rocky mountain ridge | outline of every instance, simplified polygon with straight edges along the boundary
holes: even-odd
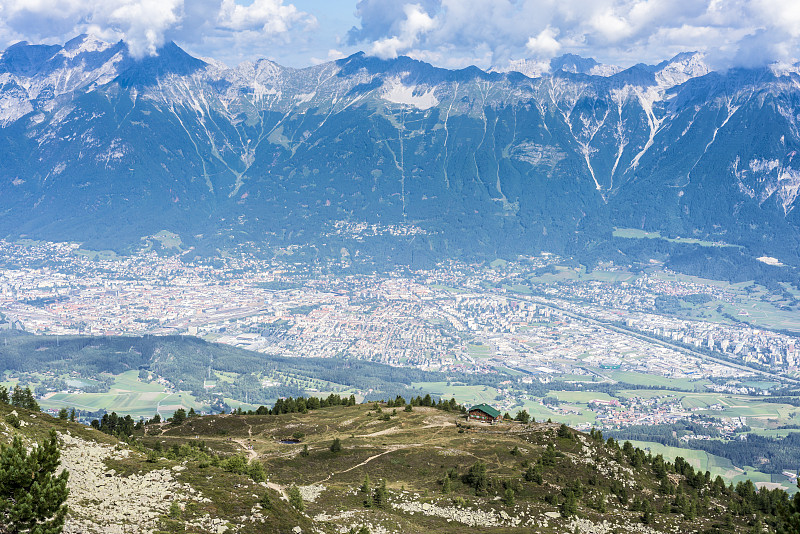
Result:
[[[87,242],[119,248],[166,228],[195,245],[222,248],[244,242],[272,245],[311,244],[326,253],[370,247],[336,235],[335,224],[366,223],[413,228],[416,239],[382,242],[378,249],[404,247],[433,258],[461,254],[514,254],[544,249],[570,252],[608,242],[614,227],[633,228],[742,246],[748,257],[775,256],[787,265],[798,265],[800,170],[795,158],[800,139],[796,109],[800,77],[792,66],[712,73],[700,54],[686,53],[655,66],[639,65],[619,71],[576,56],[563,56],[532,79],[518,72],[485,72],[473,67],[452,72],[404,57],[384,61],[361,54],[303,69],[290,69],[265,59],[232,67],[192,57],[171,42],[155,56],[135,61],[124,46],[81,35],[63,46],[16,44],[0,54],[0,234]]]

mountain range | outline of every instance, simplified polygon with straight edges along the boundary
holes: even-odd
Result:
[[[667,241],[633,250],[633,240],[614,237],[614,228],[634,229],[729,246],[701,247],[700,252],[733,255],[733,262],[772,257],[768,270],[789,270],[800,265],[800,130],[800,71],[794,66],[712,71],[699,53],[685,53],[658,64],[621,69],[569,54],[543,64],[523,60],[506,69],[443,69],[405,57],[385,61],[362,54],[302,69],[286,68],[266,59],[230,67],[210,59],[196,58],[169,42],[155,56],[134,60],[124,42],[108,43],[84,34],[61,46],[17,43],[0,54],[0,236],[81,241],[89,246],[122,250],[161,230],[175,231],[192,250],[213,252],[245,244],[267,250],[296,245],[314,248],[314,254],[357,257],[360,253],[398,264],[460,256],[487,256],[548,251],[631,259],[698,253]]]

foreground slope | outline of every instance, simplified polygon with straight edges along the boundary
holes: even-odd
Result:
[[[468,528],[486,532],[704,532],[739,532],[760,526],[780,527],[790,505],[784,492],[755,491],[748,483],[732,489],[678,460],[672,465],[638,450],[550,423],[503,423],[493,426],[468,424],[459,413],[417,406],[410,411],[371,404],[323,408],[304,413],[276,415],[221,415],[189,418],[181,424],[153,423],[146,426],[146,433],[127,445],[97,431],[40,414],[19,410],[23,422],[19,430],[2,421],[4,440],[17,433],[33,440],[55,427],[63,437],[63,465],[70,470],[70,517],[66,532],[180,531],[203,532],[354,532],[365,527],[369,532],[463,532]],[[12,407],[0,407],[4,419]],[[338,437],[341,451],[331,446]]]

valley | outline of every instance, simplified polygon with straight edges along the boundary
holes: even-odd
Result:
[[[434,66],[410,48],[424,45],[437,22],[418,5],[406,5],[407,24],[429,28],[405,35],[409,55],[331,51],[303,69],[253,57],[234,66],[192,54],[160,33],[144,54],[125,37],[114,43],[86,33],[61,44],[11,43],[0,55],[0,438],[20,451],[46,436],[57,436],[71,480],[67,533],[114,532],[285,533],[544,532],[796,532],[800,527],[800,173],[799,62],[762,62],[722,68],[713,53],[683,52],[663,61],[620,67],[565,53],[549,25],[525,47],[548,44],[552,57],[504,61],[490,68]],[[253,7],[232,0],[220,9],[240,18]],[[387,36],[376,48],[403,44]],[[214,31],[235,31],[217,20]]]
[[[777,484],[792,491],[797,465],[784,457],[740,456],[729,458],[703,440],[721,444],[753,435],[782,439],[793,433],[800,410],[794,400],[798,381],[797,291],[787,284],[726,283],[682,275],[655,264],[643,270],[607,263],[590,271],[554,254],[481,264],[444,263],[431,270],[400,270],[378,274],[348,274],[340,265],[310,266],[244,256],[190,263],[176,254],[158,254],[148,249],[127,257],[91,255],[67,243],[3,243],[7,267],[0,275],[0,358],[6,371],[0,383],[32,387],[45,410],[76,409],[84,424],[109,412],[147,419],[158,413],[164,420],[179,408],[204,413],[256,408],[288,395],[353,395],[361,402],[426,393],[466,405],[487,403],[511,414],[523,409],[537,419],[564,422],[580,430],[599,429],[652,445],[706,451],[718,466],[734,460],[736,468],[713,468],[732,481],[748,476],[761,484]],[[646,425],[675,430],[673,435],[641,436],[637,429]]]

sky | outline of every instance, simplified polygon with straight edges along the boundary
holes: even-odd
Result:
[[[800,0],[411,0],[138,0],[0,0],[0,49],[22,40],[34,43],[62,44],[78,34],[89,33],[109,41],[124,40],[136,57],[156,54],[158,47],[172,40],[195,56],[213,58],[233,66],[243,61],[268,58],[286,66],[303,67],[361,52],[384,58],[406,55],[446,68],[503,66],[514,60],[527,59],[542,62],[569,52],[625,67],[637,63],[656,63],[685,51],[701,51],[714,68],[794,62],[800,55]]]

